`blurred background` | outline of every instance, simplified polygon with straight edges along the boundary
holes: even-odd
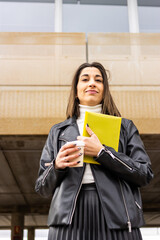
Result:
[[[32,240],[47,239],[47,217],[50,200],[41,198],[33,191],[38,172],[40,155],[50,129],[52,125],[65,119],[65,111],[73,73],[79,65],[85,62],[100,61],[110,72],[110,86],[113,97],[123,117],[132,119],[137,126],[147,151],[150,156],[155,177],[149,185],[141,189],[146,227],[141,229],[144,240],[155,240],[160,239],[160,135],[160,110],[159,106],[160,98],[160,1],[156,0],[67,0],[50,0],[46,1],[40,0],[26,0],[0,1],[0,240]]]

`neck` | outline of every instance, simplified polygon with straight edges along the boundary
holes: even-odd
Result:
[[[80,115],[78,119],[84,119],[85,113],[86,111],[89,112],[101,113],[102,109],[102,104],[94,105],[96,106],[91,106],[83,105],[79,104]]]

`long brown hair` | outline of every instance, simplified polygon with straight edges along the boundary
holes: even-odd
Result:
[[[103,80],[104,87],[102,105],[102,113],[105,114],[116,116],[121,116],[120,112],[119,111],[114,102],[109,89],[108,79],[109,71],[106,71],[108,72],[108,76],[107,74],[105,69],[101,64],[97,62],[92,62],[94,63],[85,63],[79,66],[79,67],[75,73],[75,74],[72,81],[71,89],[68,103],[66,112],[67,118],[73,117],[74,115],[77,119],[78,118],[80,114],[79,109],[79,100],[77,97],[77,86],[80,74],[83,69],[87,67],[93,67],[97,68],[101,72]]]

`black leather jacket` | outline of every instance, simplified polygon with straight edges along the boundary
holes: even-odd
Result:
[[[140,137],[137,129],[131,120],[123,119],[122,120],[120,136],[119,149],[117,153],[113,148],[106,146],[106,151],[102,151],[101,155],[96,159],[101,165],[91,164],[91,168],[93,175],[108,227],[116,229],[122,228],[139,227],[144,224],[142,209],[142,205],[139,187],[143,186],[149,183],[153,176],[150,166],[150,161]],[[49,226],[63,225],[67,225],[71,223],[77,199],[82,183],[82,179],[86,163],[84,167],[74,168],[67,168],[63,170],[56,170],[54,167],[54,161],[61,146],[65,144],[68,141],[76,140],[78,135],[80,135],[75,118],[71,118],[53,126],[50,131],[41,156],[39,174],[35,187],[36,191],[45,197],[53,195],[49,212],[48,223]],[[49,167],[45,167],[45,163],[50,163]]]

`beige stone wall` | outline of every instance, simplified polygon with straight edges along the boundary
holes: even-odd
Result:
[[[90,62],[97,60],[101,62],[111,73],[110,84],[113,90],[113,95],[123,117],[132,119],[138,127],[141,133],[160,133],[160,109],[159,105],[160,101],[160,34],[146,33],[111,33],[113,34],[104,33],[96,34],[91,32],[88,36],[88,57]]]
[[[0,33],[0,86],[0,134],[47,134],[51,125],[65,118],[65,109],[67,100],[66,87],[71,85],[74,70],[81,64],[86,61],[86,42],[85,33]]]
[[[1,72],[0,77],[0,84],[7,86],[37,86],[70,85],[73,73],[73,69],[77,68],[78,66],[86,60],[85,33],[0,33],[0,68]]]
[[[86,38],[84,33],[0,33],[0,113],[0,134],[47,134],[51,126],[56,123],[65,119],[65,113],[70,87],[72,77],[75,69],[88,58],[89,62],[98,61],[102,63],[111,73],[110,84],[113,97],[123,117],[129,118],[133,120],[141,133],[160,133],[160,46],[160,34],[135,34],[123,33],[111,34],[107,33],[99,34],[88,34],[87,38],[88,42],[88,48],[86,48]]]
[[[88,51],[89,61],[94,61],[95,59],[103,63],[105,67],[111,71],[111,77],[110,84],[124,86],[124,85],[131,86],[160,86],[160,34],[138,33],[115,33],[111,34],[105,33],[97,34],[90,33],[88,36]]]

